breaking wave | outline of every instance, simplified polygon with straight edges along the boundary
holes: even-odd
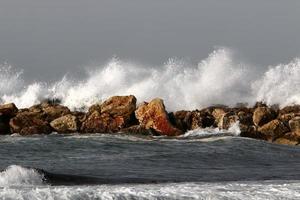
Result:
[[[0,173],[0,187],[16,186],[29,185],[42,185],[43,183],[43,175],[34,169],[29,168],[25,168],[21,166],[17,165],[12,165],[8,167],[5,170]]]
[[[191,130],[187,132],[183,135],[180,137],[187,138],[205,138],[210,137],[229,136],[239,136],[241,132],[239,125],[239,121],[238,121],[232,125],[228,130],[225,130],[217,128],[206,128],[204,129],[202,128]]]
[[[15,102],[19,108],[30,106],[37,103],[46,98],[57,98],[61,99],[63,104],[73,109],[84,109],[92,104],[103,100],[110,96],[117,95],[125,95],[132,94],[136,96],[139,101],[147,101],[155,97],[160,97],[164,99],[166,105],[169,110],[187,109],[194,109],[216,104],[224,104],[232,106],[239,102],[244,102],[251,105],[256,101],[264,101],[270,104],[278,104],[282,106],[300,103],[300,59],[297,58],[287,64],[280,64],[277,66],[269,66],[267,70],[263,72],[258,70],[254,67],[237,59],[232,51],[226,48],[222,48],[213,52],[205,59],[198,63],[198,65],[194,65],[179,59],[170,59],[162,66],[149,67],[122,61],[116,58],[114,58],[104,66],[99,66],[98,69],[87,71],[88,78],[81,80],[76,80],[71,77],[65,76],[58,82],[52,83],[35,82],[28,84],[24,84],[24,78],[21,71],[17,71],[7,64],[0,66],[0,98],[2,102]]]
[[[243,199],[254,199],[259,200],[272,199],[276,200],[285,199],[296,199],[300,197],[300,186],[299,182],[231,182],[227,183],[189,183],[167,184],[126,185],[120,185],[78,186],[67,187],[65,186],[57,187],[45,187],[41,186],[33,188],[6,188],[0,189],[0,196],[4,199],[20,199],[24,200],[53,199],[62,200],[97,199],[101,200],[116,199],[132,200],[143,199],[158,199],[162,200],[181,199],[234,199],[238,200]]]

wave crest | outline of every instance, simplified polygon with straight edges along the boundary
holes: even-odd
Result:
[[[5,72],[0,75],[3,81],[0,85],[0,98],[2,102],[14,102],[21,108],[30,106],[37,103],[46,98],[57,98],[61,99],[63,104],[73,109],[84,109],[97,102],[102,101],[110,96],[134,94],[139,101],[147,101],[155,97],[159,97],[163,98],[168,109],[172,111],[182,109],[198,109],[215,104],[224,104],[232,106],[240,102],[244,102],[252,105],[256,101],[264,101],[270,104],[279,104],[282,106],[300,103],[300,59],[296,59],[290,63],[276,66],[271,66],[264,72],[248,64],[241,62],[235,58],[234,54],[230,49],[223,48],[213,52],[205,59],[197,65],[194,65],[179,59],[169,59],[164,65],[155,67],[143,66],[127,62],[114,58],[107,64],[95,70],[88,71],[88,78],[81,80],[75,80],[69,77],[65,76],[58,82],[48,84],[40,82],[36,82],[25,86],[21,76],[21,72],[13,73],[13,69],[9,66],[2,66],[0,69]]]
[[[35,169],[25,168],[21,166],[17,165],[12,165],[8,167],[5,170],[0,173],[0,186],[3,187],[15,186],[26,185],[42,185],[43,183],[43,175],[37,172]]]

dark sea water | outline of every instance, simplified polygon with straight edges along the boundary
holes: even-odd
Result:
[[[0,173],[0,199],[295,199],[300,198],[300,147],[271,144],[267,142],[231,136],[216,136],[207,138],[191,137],[184,137],[176,139],[164,138],[153,138],[122,135],[99,134],[93,135],[63,135],[54,134],[47,136],[34,136],[30,137],[10,136],[0,136],[0,169],[5,170]]]

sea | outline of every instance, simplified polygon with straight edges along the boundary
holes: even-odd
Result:
[[[18,135],[8,136],[0,136],[0,169],[0,199],[32,200],[43,199],[55,200],[98,199],[208,199],[300,199],[300,147],[273,144],[263,141],[240,137],[231,132],[208,130],[194,131],[177,138],[153,137],[123,134],[75,134],[63,135],[55,133],[48,135],[39,135],[23,137]]]

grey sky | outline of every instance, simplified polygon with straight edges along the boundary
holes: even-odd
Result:
[[[170,57],[184,57],[189,58],[193,61],[198,61],[206,57],[217,46],[225,46],[237,50],[246,60],[259,66],[287,62],[300,54],[300,0],[175,0],[24,0],[0,0],[0,60],[6,60],[24,70],[33,79],[43,79],[50,80],[60,77],[68,71],[72,71],[92,62],[105,62],[115,55],[121,58],[154,65],[158,65],[164,62]]]

